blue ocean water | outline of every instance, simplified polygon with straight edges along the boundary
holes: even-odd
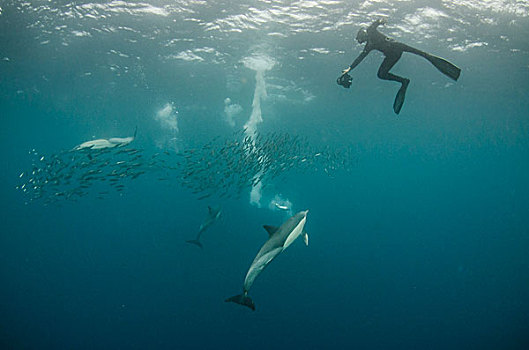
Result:
[[[0,347],[7,349],[223,349],[326,349],[527,349],[529,345],[529,97],[529,5],[519,1],[247,1],[29,1],[3,0],[0,5],[0,146],[2,150],[0,233]],[[229,170],[216,153],[206,161],[190,156],[207,177],[190,174],[191,183],[185,184],[177,169],[167,173],[145,161],[141,177],[125,179],[123,190],[98,182],[70,200],[54,190],[37,199],[28,179],[55,155],[75,154],[70,150],[88,140],[131,136],[137,126],[137,138],[126,147],[153,158],[199,150],[211,140],[233,140],[245,126],[265,135],[296,135],[307,140],[311,150],[327,149],[326,159],[309,169],[295,166],[265,180],[262,189],[246,185],[238,196],[200,198],[190,187],[204,188],[204,179]],[[412,79],[401,114],[395,116],[391,106],[399,85],[377,79],[376,72],[384,56],[374,51],[351,74],[354,82],[349,90],[336,85],[335,80],[363,49],[354,40],[357,30],[380,17],[388,19],[380,31],[408,44],[450,60],[462,69],[460,80],[453,82],[422,58],[405,53],[392,72]],[[256,312],[223,300],[240,292],[248,266],[267,237],[262,225],[280,225],[290,214],[277,205],[296,211],[310,209],[305,227],[311,239],[308,248],[296,241],[258,277],[250,293],[256,305]],[[203,250],[184,242],[194,237],[210,206],[221,205],[223,216],[202,235]],[[277,143],[277,150],[266,155],[272,162],[296,144]],[[70,164],[76,175],[88,171]]]

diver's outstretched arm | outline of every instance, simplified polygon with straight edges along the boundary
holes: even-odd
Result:
[[[365,49],[364,49],[360,55],[356,58],[350,66],[342,71],[342,75],[345,74],[346,74],[353,69],[368,55],[369,51]]]

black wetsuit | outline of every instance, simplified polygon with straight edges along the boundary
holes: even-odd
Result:
[[[367,35],[365,47],[361,54],[355,59],[348,69],[344,70],[344,74],[355,68],[372,50],[377,50],[383,53],[385,57],[380,66],[377,74],[378,78],[385,80],[396,81],[402,84],[400,89],[397,95],[393,106],[395,113],[399,113],[403,103],[407,87],[409,83],[409,79],[399,76],[389,72],[392,67],[396,64],[401,57],[403,52],[407,52],[421,56],[428,60],[438,69],[443,73],[456,81],[460,73],[460,69],[446,60],[414,48],[402,43],[396,41],[379,32],[376,28],[385,22],[377,20],[368,27],[366,31]]]
[[[381,23],[380,21],[376,21],[367,28],[367,41],[363,51],[351,65],[350,68],[352,69],[358,65],[372,50],[377,50],[381,52],[385,55],[385,59],[380,66],[377,75],[380,79],[396,81],[402,83],[410,82],[409,80],[391,73],[389,71],[397,62],[401,57],[403,52],[408,52],[419,55],[428,59],[429,54],[394,40],[379,32],[377,28]]]

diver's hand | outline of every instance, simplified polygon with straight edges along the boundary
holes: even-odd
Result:
[[[384,18],[381,18],[376,20],[377,24],[382,25],[386,24],[387,22],[388,21]]]
[[[346,74],[352,70],[350,69],[352,68],[348,67],[342,71],[342,76]]]

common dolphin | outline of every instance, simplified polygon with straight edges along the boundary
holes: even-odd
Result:
[[[278,228],[273,226],[263,225],[264,229],[268,232],[269,238],[263,245],[254,259],[245,277],[243,288],[243,293],[238,295],[233,296],[225,300],[227,302],[234,302],[248,307],[255,311],[255,306],[253,300],[247,295],[255,279],[264,269],[268,264],[290,245],[298,236],[303,235],[305,244],[308,245],[308,236],[304,229],[306,221],[306,217],[308,210],[299,212],[291,217]]]
[[[278,209],[286,211],[290,209],[288,206],[279,204],[280,203],[275,202],[274,204]]]
[[[135,140],[137,132],[137,126],[134,131],[134,135],[130,137],[120,138],[101,139],[93,140],[85,142],[75,147],[74,150],[90,149],[93,150],[106,148],[121,147],[129,144]]]
[[[201,224],[197,235],[195,239],[193,240],[188,240],[185,242],[189,243],[194,244],[202,248],[202,245],[200,241],[200,238],[203,232],[214,223],[218,220],[221,214],[221,209],[220,207],[212,208],[208,205],[208,215],[204,222]]]

